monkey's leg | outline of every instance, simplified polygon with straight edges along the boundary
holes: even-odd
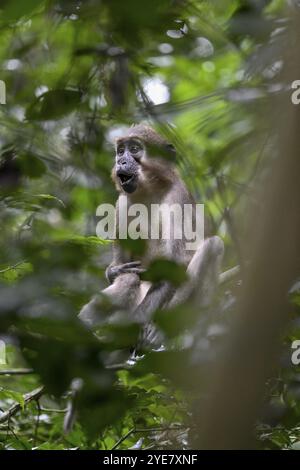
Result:
[[[187,271],[189,278],[187,282],[175,291],[169,283],[163,283],[150,289],[149,293],[135,311],[137,321],[145,323],[145,325],[138,347],[153,346],[157,346],[161,345],[163,341],[163,337],[151,322],[151,316],[152,312],[167,305],[167,307],[174,307],[179,304],[183,303],[192,297],[197,306],[207,306],[210,302],[218,283],[220,265],[223,257],[224,245],[222,241],[219,237],[215,236],[207,239],[199,246],[188,266]]]
[[[173,307],[186,301],[192,296],[193,296],[196,305],[205,306],[209,305],[218,283],[219,272],[224,250],[224,246],[223,242],[218,236],[214,236],[205,240],[198,248],[188,266],[187,271],[189,279],[186,283],[177,290],[168,305],[168,307]]]
[[[172,307],[184,302],[193,294],[197,291],[197,305],[208,305],[215,289],[218,283],[218,276],[224,250],[224,243],[219,237],[215,236],[205,240],[198,248],[188,266],[187,271],[189,279],[184,285],[175,291],[174,287],[168,282],[163,282],[151,286],[146,296],[133,313],[135,320],[144,323],[151,320],[151,316],[154,311],[165,306]]]
[[[111,285],[92,298],[90,302],[83,306],[78,316],[88,327],[93,327],[105,320],[107,314],[103,313],[103,307],[108,301],[113,309],[113,311],[122,310],[133,310],[138,304],[140,296],[140,279],[138,275],[134,273],[126,273],[124,274],[120,274]]]
[[[152,313],[165,305],[171,299],[174,294],[175,290],[173,286],[168,282],[164,281],[151,286],[143,300],[133,312],[133,317],[136,321],[140,323],[145,323],[152,319],[151,318]]]

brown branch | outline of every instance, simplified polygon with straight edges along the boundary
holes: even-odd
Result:
[[[272,110],[275,117],[280,116],[273,133],[278,135],[278,154],[269,161],[269,172],[261,174],[261,188],[258,194],[261,206],[256,214],[249,214],[249,229],[243,243],[244,251],[247,251],[251,264],[245,269],[242,291],[238,301],[238,309],[235,327],[231,333],[227,347],[212,373],[211,382],[206,392],[208,398],[198,414],[199,436],[192,445],[199,449],[253,449],[256,445],[254,438],[254,425],[260,415],[268,379],[274,375],[279,365],[279,359],[282,336],[288,323],[290,310],[287,293],[292,283],[299,274],[300,191],[299,186],[300,163],[299,154],[299,140],[300,108],[292,104],[289,97],[285,95],[276,110],[272,104]],[[286,56],[288,75],[282,78],[285,83],[290,83],[299,75],[300,69],[296,51],[290,50]],[[295,31],[290,43],[299,42],[300,16],[294,19]],[[268,121],[272,121],[272,116],[267,116]]]

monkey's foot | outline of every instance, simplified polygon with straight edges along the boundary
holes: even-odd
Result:
[[[131,273],[132,274],[141,274],[146,271],[145,270],[145,269],[140,267],[142,262],[138,261],[134,261],[136,262],[128,262],[120,265],[114,266],[109,266],[106,271],[106,276],[110,283],[113,283],[114,281],[119,275]]]

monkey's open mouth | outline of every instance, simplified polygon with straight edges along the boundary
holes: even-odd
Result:
[[[124,191],[128,193],[131,193],[135,191],[137,187],[137,178],[135,174],[130,174],[123,172],[125,173],[118,173],[117,175],[121,186]]]
[[[118,175],[121,183],[121,185],[125,185],[130,183],[133,180],[134,176],[135,175],[120,174]]]

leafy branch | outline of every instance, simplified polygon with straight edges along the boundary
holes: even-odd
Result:
[[[45,389],[44,386],[41,386],[28,393],[23,396],[24,400],[24,407],[28,404],[33,401],[37,401],[42,395],[43,394]],[[6,422],[18,412],[23,409],[20,403],[15,403],[6,411],[0,416],[0,424]]]

